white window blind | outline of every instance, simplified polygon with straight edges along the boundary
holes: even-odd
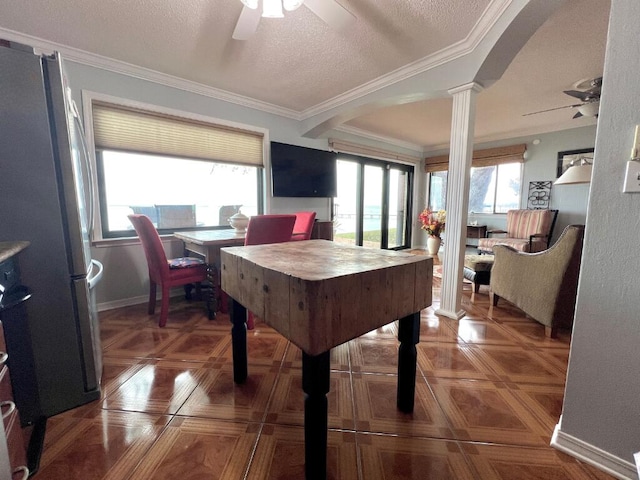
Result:
[[[331,150],[341,153],[348,153],[373,158],[377,158],[387,160],[391,160],[407,164],[414,165],[420,161],[420,158],[377,148],[357,144],[346,141],[335,139],[329,139],[328,142]]]
[[[93,120],[94,136],[96,148],[198,159],[257,166],[263,166],[263,135],[255,132],[202,122],[186,118],[96,102],[93,106]]]
[[[511,146],[494,148],[482,150],[477,150],[473,152],[472,161],[472,167],[482,167],[491,166],[509,163],[524,163],[524,154],[526,150],[526,144],[520,144]],[[447,171],[449,166],[449,155],[441,155],[443,156],[429,157],[425,159],[425,172],[429,173],[441,171]]]

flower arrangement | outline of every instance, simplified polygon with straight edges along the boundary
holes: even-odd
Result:
[[[421,228],[425,230],[428,235],[440,238],[441,233],[444,232],[446,220],[446,210],[433,211],[426,207],[419,216],[422,226]]]

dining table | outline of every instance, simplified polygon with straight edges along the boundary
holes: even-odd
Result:
[[[209,319],[214,319],[218,308],[218,288],[220,280],[219,272],[220,266],[220,251],[222,247],[244,245],[246,230],[239,231],[234,229],[226,228],[224,229],[177,231],[173,233],[174,237],[182,241],[186,252],[191,252],[203,257],[207,267],[207,277],[210,287],[207,297],[207,308]]]
[[[275,244],[224,248],[220,250],[221,272],[221,287],[230,298],[233,374],[234,382],[241,385],[248,378],[246,319],[248,309],[302,350],[302,387],[304,394],[305,475],[307,479],[325,479],[327,475],[327,397],[330,387],[330,352],[332,348],[397,320],[399,347],[398,352],[397,407],[401,412],[412,413],[414,406],[417,351],[420,329],[420,311],[431,304],[433,258],[402,252],[345,245],[325,240],[311,240]]]

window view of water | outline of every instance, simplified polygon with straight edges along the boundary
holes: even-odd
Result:
[[[126,215],[133,213],[144,213],[151,217],[158,228],[226,225],[223,213],[224,207],[232,206],[238,208],[249,217],[258,213],[257,183],[258,179],[256,167],[226,164],[195,160],[110,151],[102,151],[103,188],[106,205],[101,215],[107,215],[108,231],[120,231],[133,229]],[[165,225],[159,224],[162,218],[166,219]]]

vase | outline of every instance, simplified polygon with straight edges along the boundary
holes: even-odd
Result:
[[[433,236],[429,236],[427,240],[427,250],[429,254],[433,256],[438,254],[439,249],[441,244],[441,238],[439,237]]]
[[[236,232],[241,233],[245,232],[250,219],[245,215],[239,212],[229,218],[230,225],[234,228]]]

